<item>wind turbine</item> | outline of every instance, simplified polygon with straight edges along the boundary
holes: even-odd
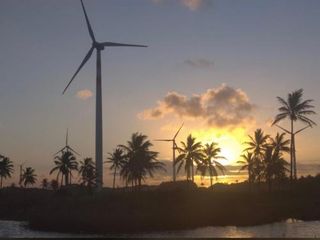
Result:
[[[66,137],[66,143],[65,143],[66,145],[60,150],[56,153],[53,155],[55,156],[61,152],[62,153],[66,151],[67,152],[72,152],[78,155],[79,156],[81,155],[74,150],[74,149],[69,146],[68,141],[69,135],[68,130],[67,128]]]
[[[97,70],[96,77],[96,139],[95,148],[96,154],[95,158],[96,162],[96,172],[97,176],[96,181],[98,189],[101,189],[103,184],[103,132],[102,109],[102,97],[101,80],[102,76],[101,69],[101,52],[107,47],[146,47],[148,46],[140,45],[126,44],[110,42],[97,42],[94,34],[84,5],[82,0],[81,3],[85,18],[89,33],[92,41],[92,45],[87,54],[81,63],[79,67],[62,93],[64,94],[72,82],[84,65],[85,65],[92,55],[92,54],[95,49],[97,54],[96,63],[96,72]]]
[[[185,123],[183,123],[172,139],[157,139],[154,141],[168,142],[172,142],[173,158],[173,163],[172,161],[173,167],[173,182],[177,181],[176,180],[176,176],[175,161],[175,150],[177,149],[176,138],[178,135],[184,124]]]

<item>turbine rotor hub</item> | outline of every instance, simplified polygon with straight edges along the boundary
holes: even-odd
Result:
[[[105,48],[102,44],[98,42],[94,42],[93,45],[93,47],[100,51],[104,50]]]

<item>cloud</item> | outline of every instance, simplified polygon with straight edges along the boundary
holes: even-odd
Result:
[[[199,59],[188,59],[184,61],[184,64],[191,67],[195,68],[206,69],[212,69],[214,66],[214,62],[206,59],[201,58]]]
[[[76,97],[82,100],[86,100],[92,97],[93,96],[93,92],[91,90],[85,89],[84,90],[78,91],[76,95]]]
[[[170,4],[174,2],[178,2],[178,3],[192,11],[195,11],[201,8],[203,8],[210,5],[212,0],[175,0],[177,1],[169,0],[151,0],[156,4],[165,4],[163,3],[169,4],[170,2]]]
[[[255,105],[251,103],[246,93],[240,89],[235,89],[225,84],[223,84],[216,88],[209,89],[205,92],[199,95],[194,94],[190,97],[174,92],[170,92],[165,96],[163,100],[159,101],[156,107],[144,111],[138,114],[138,118],[146,120],[151,119],[159,119],[171,114],[176,116],[183,117],[195,120],[204,120],[209,126],[226,127],[234,127],[244,125],[249,122],[252,122],[253,118],[252,114],[255,108]]]

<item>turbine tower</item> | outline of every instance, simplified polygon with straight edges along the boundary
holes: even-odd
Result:
[[[96,77],[96,138],[95,147],[96,157],[95,155],[96,165],[97,177],[96,181],[98,190],[102,189],[103,183],[103,132],[102,109],[102,91],[101,80],[102,76],[101,69],[101,52],[107,47],[146,47],[148,46],[140,45],[126,44],[110,42],[97,42],[93,31],[84,5],[82,0],[81,3],[85,18],[90,37],[92,41],[92,45],[87,54],[81,63],[79,67],[62,93],[64,94],[72,82],[84,65],[85,65],[92,55],[92,54],[95,49],[97,54],[96,61],[96,72],[97,70]]]
[[[176,180],[176,176],[175,161],[175,150],[177,149],[176,138],[178,135],[184,124],[185,123],[183,123],[172,139],[158,139],[154,141],[168,142],[172,142],[173,158],[173,163],[172,161],[173,167],[173,182],[177,181]]]
[[[81,155],[74,150],[74,149],[69,146],[68,141],[69,136],[68,132],[68,128],[67,130],[66,135],[66,142],[64,147],[56,153],[53,155],[55,156],[61,152],[62,154],[64,151],[68,152],[72,152],[78,155],[79,156]]]

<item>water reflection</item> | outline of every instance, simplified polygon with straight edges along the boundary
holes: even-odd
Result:
[[[320,237],[320,221],[304,222],[291,219],[287,221],[259,226],[243,227],[227,226],[229,227],[205,227],[192,230],[159,232],[150,233],[132,234],[100,235],[101,237],[126,238],[134,237],[139,238],[166,238],[179,237],[208,238],[212,237],[233,238],[233,237],[242,238],[260,237],[269,238],[311,238]],[[91,238],[99,237],[99,235],[81,235],[32,231],[26,227],[25,223],[10,221],[0,221],[0,238],[18,237],[19,238],[23,237],[36,238],[56,238],[79,237],[93,237]]]

